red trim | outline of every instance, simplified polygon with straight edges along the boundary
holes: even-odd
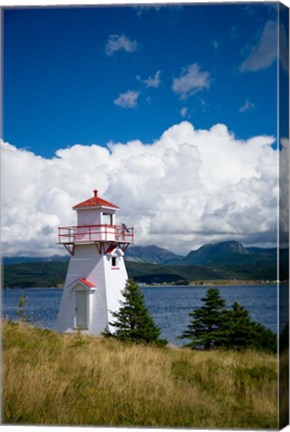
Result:
[[[125,252],[129,246],[131,244],[129,243],[125,244],[120,245],[120,247],[123,252],[124,254]]]
[[[78,210],[78,209],[96,207],[110,207],[115,209],[119,209],[119,207],[110,202],[103,199],[97,196],[97,191],[94,191],[94,197],[93,197],[82,202],[74,206],[73,209]]]
[[[118,245],[118,243],[114,242],[110,242],[107,248],[106,249],[104,245],[103,251],[104,249],[104,254],[106,254],[112,252]]]
[[[86,279],[84,278],[80,278],[79,280],[84,284],[89,287],[91,288],[95,288],[95,285]]]
[[[71,244],[79,243],[102,242],[115,242],[117,247],[118,244],[126,244],[126,250],[130,243],[134,243],[134,227],[126,228],[122,225],[115,225],[101,224],[99,225],[88,225],[80,226],[60,227],[58,234],[58,243],[66,245]]]
[[[117,245],[113,243],[107,248],[106,252],[107,253],[105,254],[110,253],[116,249]]]

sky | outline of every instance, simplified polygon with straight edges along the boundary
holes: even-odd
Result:
[[[2,238],[4,255],[48,255],[64,253],[56,243],[57,226],[75,225],[75,214],[70,207],[92,196],[92,190],[97,188],[102,197],[120,206],[119,221],[135,227],[137,244],[155,244],[183,254],[210,242],[235,239],[246,245],[270,246],[276,244],[278,160],[277,146],[284,144],[281,151],[287,152],[286,137],[277,143],[277,3],[269,3],[126,6],[5,8],[3,15],[3,101],[2,160]],[[287,36],[280,39],[281,48],[280,69],[286,74]]]

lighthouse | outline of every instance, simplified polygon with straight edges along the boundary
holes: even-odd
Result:
[[[77,226],[59,227],[58,243],[63,245],[71,255],[69,263],[56,324],[57,331],[68,332],[80,331],[87,334],[100,335],[112,319],[112,312],[119,311],[122,293],[128,278],[124,260],[124,253],[130,244],[134,243],[134,228],[129,228],[124,224],[116,225],[116,213],[120,208],[98,196],[98,191],[94,189],[92,197],[72,207],[77,212]]]

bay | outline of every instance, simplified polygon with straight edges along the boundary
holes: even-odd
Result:
[[[161,328],[161,337],[176,345],[182,345],[183,341],[176,339],[187,327],[190,321],[189,312],[200,307],[202,303],[202,299],[206,294],[208,287],[202,286],[191,287],[187,286],[147,286],[141,288],[144,295],[145,303],[156,324]],[[20,296],[26,296],[25,312],[29,322],[36,326],[54,329],[62,293],[62,289],[52,288],[28,288],[23,290],[17,289],[4,290],[2,297],[2,316],[12,320],[18,319],[17,314]],[[231,306],[233,302],[237,301],[248,310],[252,319],[262,324],[276,333],[277,329],[277,287],[273,285],[246,285],[244,286],[218,286],[221,295],[226,302],[227,307]],[[286,324],[288,313],[288,286],[280,286],[280,292],[284,302],[280,306],[281,324]]]

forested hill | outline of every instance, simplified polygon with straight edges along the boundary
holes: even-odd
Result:
[[[238,242],[231,241],[205,245],[195,251],[191,251],[187,256],[182,257],[157,246],[131,246],[126,253],[126,265],[129,276],[139,282],[148,283],[178,283],[183,284],[193,281],[218,280],[239,280],[246,281],[250,280],[273,281],[277,280],[277,249],[246,248]],[[4,258],[4,287],[39,287],[62,286],[64,282],[68,263],[68,256],[56,256],[48,258],[36,258],[22,257]],[[280,256],[281,280],[288,279],[288,249],[280,249]]]

